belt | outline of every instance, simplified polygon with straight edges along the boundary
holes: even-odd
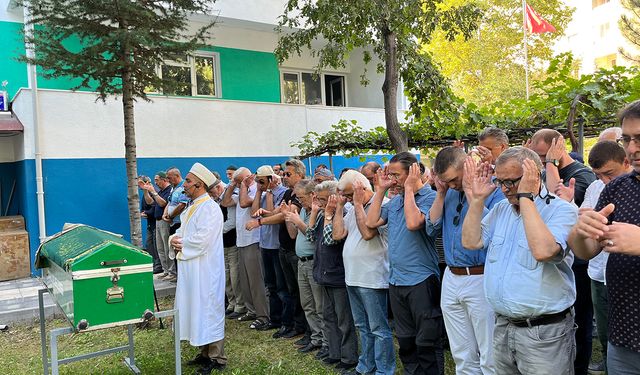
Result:
[[[478,265],[480,266],[464,267],[449,267],[449,268],[451,272],[452,273],[456,275],[482,275],[484,272],[484,265]]]
[[[506,318],[510,323],[518,327],[532,327],[542,325],[557,323],[562,321],[567,315],[571,310],[571,308],[568,308],[560,312],[552,314],[542,315],[541,316],[524,319],[514,319]]]
[[[297,258],[302,262],[306,262],[312,260],[313,260],[314,256],[312,255],[308,256],[302,257]]]

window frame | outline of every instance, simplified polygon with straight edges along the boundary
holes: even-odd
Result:
[[[325,82],[325,75],[335,76],[339,76],[343,77],[344,103],[343,107],[334,106],[337,108],[344,108],[349,106],[348,97],[347,74],[342,72],[335,72],[323,71],[318,73],[321,89],[321,104],[311,104],[301,103],[302,97],[302,73],[313,74],[315,70],[307,69],[282,68],[279,70],[280,78],[281,104],[296,105],[321,106],[328,107],[334,107],[326,104],[327,103]],[[295,74],[298,78],[298,93],[299,103],[289,103],[285,102],[284,81],[284,74]]]
[[[220,68],[220,53],[213,51],[205,51],[199,50],[187,55],[187,62],[183,62],[174,60],[166,60],[160,65],[156,69],[158,75],[162,80],[162,66],[167,65],[177,67],[185,67],[190,69],[191,85],[191,96],[166,94],[161,90],[148,93],[153,94],[157,94],[176,97],[187,97],[210,98],[222,98],[222,90]],[[214,95],[202,95],[197,93],[197,75],[195,61],[197,57],[214,59],[212,66],[214,70],[213,74],[214,88]]]

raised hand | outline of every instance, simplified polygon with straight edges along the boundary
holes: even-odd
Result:
[[[353,184],[353,206],[357,205],[359,206],[364,205],[364,196],[365,188],[361,181],[355,181]]]
[[[532,149],[532,141],[530,138],[528,139],[524,142],[522,146],[529,149]]]
[[[564,200],[569,202],[573,201],[574,197],[575,189],[575,178],[571,178],[568,186],[565,186],[562,179],[560,179],[554,190],[554,194]]]
[[[615,206],[613,204],[609,204],[601,210],[597,212],[592,209],[581,209],[577,224],[575,226],[577,234],[582,237],[596,240],[600,240],[609,230],[608,221],[607,217],[615,210]]]
[[[335,214],[338,198],[337,194],[333,194],[328,197],[327,205],[326,203],[325,210],[325,217],[329,217],[334,215]]]
[[[311,212],[315,212],[317,213],[321,208],[320,202],[318,200],[316,195],[314,193],[312,197]]]
[[[378,169],[378,170],[374,176],[374,186],[376,191],[384,193],[387,190],[394,185],[395,181],[389,178],[388,171],[388,166],[384,166],[386,167]]]
[[[433,174],[434,178],[434,183],[438,194],[445,195],[449,189],[448,185],[441,180],[440,179],[434,172]]]
[[[259,209],[251,216],[256,218],[262,216],[267,216],[271,214],[271,211],[266,210],[263,208],[261,208]]]
[[[483,146],[477,146],[477,152],[481,159],[481,161],[491,163],[492,161],[493,156],[492,155],[491,150]]]
[[[243,179],[242,184],[247,188],[248,188],[254,183],[255,179],[255,176],[256,175],[252,174]]]
[[[525,159],[523,165],[523,175],[518,186],[517,193],[533,193],[534,195],[538,194],[540,186],[540,172],[535,162],[529,159]]]
[[[565,152],[566,145],[565,147],[565,141],[563,136],[559,136],[559,137],[552,140],[549,150],[547,151],[546,158],[548,160],[560,160]]]
[[[467,172],[473,176],[470,188],[467,186],[468,193],[466,190],[468,201],[476,201],[480,200],[483,201],[492,194],[496,187],[491,181],[492,173],[490,166],[486,163],[482,163],[476,167],[474,161],[468,162],[465,159],[465,175]]]
[[[418,190],[422,182],[420,169],[418,163],[413,163],[409,168],[409,172],[404,184],[405,190],[412,191],[414,192]]]
[[[472,157],[468,156],[465,160],[463,165],[464,170],[462,182],[463,191],[464,191],[466,195],[471,195],[472,193],[474,179],[478,174],[480,166]],[[438,186],[436,183],[436,187],[439,193],[440,191]]]

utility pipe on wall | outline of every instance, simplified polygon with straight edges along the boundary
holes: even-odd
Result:
[[[37,84],[37,75],[36,66],[32,64],[27,64],[28,71],[29,87],[31,91],[32,111],[32,119],[34,138],[35,169],[36,175],[36,188],[39,232],[39,239],[42,243],[46,237],[45,209],[43,180],[41,147],[39,129],[39,120],[40,116],[39,103],[39,98]],[[33,36],[34,26],[31,22],[31,16],[28,10],[30,6],[30,2],[26,0],[23,6],[25,31],[25,36]],[[26,53],[29,58],[35,57],[35,52],[33,44],[26,44]]]

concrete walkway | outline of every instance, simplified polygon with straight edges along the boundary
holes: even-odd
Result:
[[[37,320],[39,316],[38,297],[38,290],[43,289],[45,285],[37,278],[26,278],[16,280],[0,282],[0,324],[10,325],[19,322],[27,322]],[[154,279],[154,284],[158,298],[176,294],[175,291],[176,284],[166,281]],[[44,295],[45,313],[47,317],[54,316],[59,317],[63,316],[61,311],[52,299],[51,294],[47,293]]]

